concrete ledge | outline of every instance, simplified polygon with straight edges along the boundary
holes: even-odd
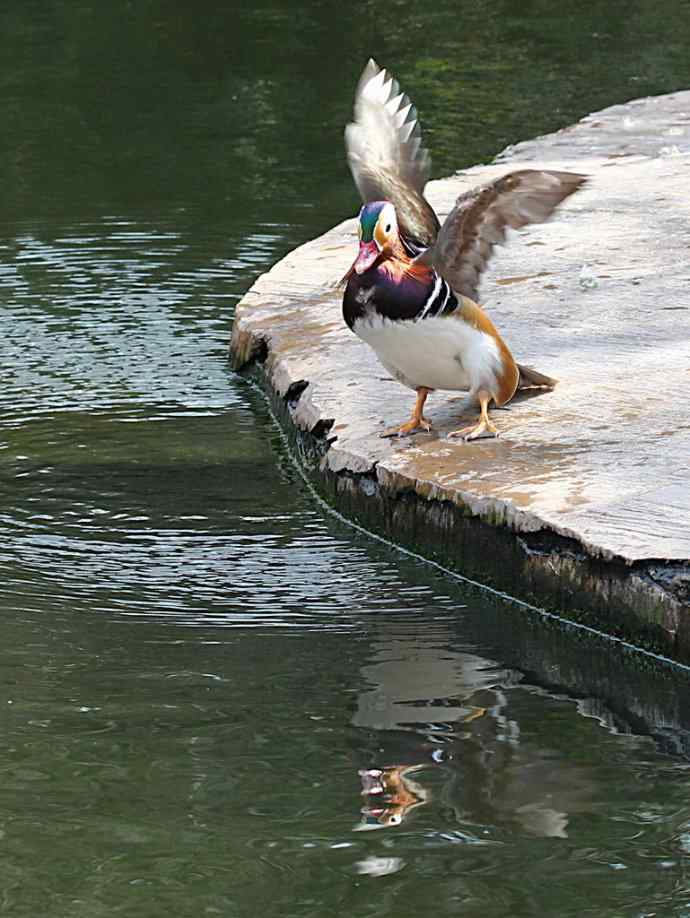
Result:
[[[556,392],[513,401],[508,410],[494,412],[501,439],[469,444],[444,439],[458,423],[457,408],[446,393],[435,393],[427,406],[435,431],[396,441],[380,440],[379,431],[409,415],[412,395],[387,376],[367,347],[348,331],[341,319],[341,294],[333,287],[352,262],[356,249],[355,221],[349,220],[290,254],[259,279],[238,306],[231,345],[234,366],[251,370],[272,398],[318,489],[345,515],[476,580],[682,659],[690,656],[690,91],[614,106],[564,130],[505,150],[499,161],[429,185],[429,200],[443,216],[463,189],[523,165],[587,172],[592,180],[550,223],[519,232],[494,260],[483,288],[483,302],[519,360],[560,379]]]

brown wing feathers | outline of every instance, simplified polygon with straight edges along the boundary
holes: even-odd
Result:
[[[560,202],[580,188],[586,180],[585,176],[572,173],[543,170],[520,170],[503,176],[495,181],[462,194],[441,228],[436,242],[419,259],[432,266],[451,284],[455,291],[476,300],[479,281],[496,245],[504,241],[507,228],[518,229],[530,223],[542,222],[549,217]]]

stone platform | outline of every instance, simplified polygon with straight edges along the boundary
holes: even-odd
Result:
[[[515,233],[492,261],[482,287],[480,299],[518,360],[560,380],[555,392],[516,398],[506,409],[492,412],[501,438],[468,444],[445,438],[459,423],[457,402],[447,393],[434,393],[426,405],[435,430],[391,441],[378,436],[384,428],[408,418],[414,395],[387,376],[372,352],[345,327],[341,317],[341,293],[333,286],[353,262],[358,247],[354,218],[296,250],[259,278],[237,308],[231,347],[235,368],[250,367],[279,407],[283,423],[308,464],[315,486],[345,515],[468,576],[523,599],[684,659],[690,658],[690,154],[690,91],[613,106],[561,131],[510,148],[491,166],[479,166],[427,186],[427,196],[442,217],[463,190],[516,168],[555,168],[587,173],[591,178],[585,189],[566,202],[550,222]]]

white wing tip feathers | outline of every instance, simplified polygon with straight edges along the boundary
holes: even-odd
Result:
[[[421,132],[416,108],[407,95],[401,91],[397,80],[386,70],[370,58],[362,73],[356,91],[354,110],[354,122],[347,126],[345,136],[349,156],[362,161],[369,160],[380,164],[403,161],[412,162],[417,160],[423,169],[428,168],[427,155],[421,148]]]

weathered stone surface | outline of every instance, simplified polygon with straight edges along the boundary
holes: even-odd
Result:
[[[482,302],[519,360],[561,380],[555,392],[516,398],[505,411],[494,411],[501,438],[469,444],[445,439],[448,431],[458,427],[458,408],[447,392],[431,395],[426,413],[434,420],[434,432],[392,441],[379,439],[382,429],[408,417],[414,396],[388,377],[370,350],[343,326],[337,282],[353,261],[357,248],[355,220],[348,220],[287,256],[257,281],[237,309],[231,349],[238,369],[257,353],[266,357],[261,373],[268,391],[285,397],[292,390],[290,424],[328,438],[319,475],[331,479],[331,496],[341,507],[362,508],[373,488],[388,501],[415,494],[417,501],[452,506],[468,525],[483,523],[517,540],[525,558],[539,558],[539,577],[490,577],[493,584],[569,609],[597,608],[597,623],[629,633],[618,607],[659,626],[669,636],[686,633],[690,540],[690,91],[613,106],[565,130],[511,147],[493,165],[477,167],[428,186],[429,200],[443,216],[461,191],[519,166],[585,171],[591,178],[587,187],[564,205],[551,222],[518,232],[493,260],[482,289]],[[427,552],[453,555],[451,535],[427,517],[428,532],[405,538]],[[456,569],[478,576],[471,549],[457,559]],[[332,480],[366,477],[365,489]],[[506,545],[497,552],[497,565],[506,561]],[[481,539],[485,551],[491,551],[491,540]]]

